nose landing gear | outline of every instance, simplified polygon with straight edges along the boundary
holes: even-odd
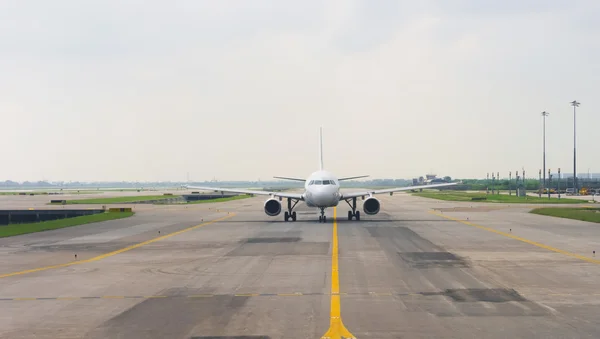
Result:
[[[326,223],[326,216],[324,215],[325,213],[325,209],[324,207],[320,207],[321,215],[319,217],[319,222]]]

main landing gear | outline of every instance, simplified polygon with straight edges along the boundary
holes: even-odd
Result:
[[[353,211],[348,211],[348,220],[352,220],[354,217],[357,221],[360,220],[360,211],[356,211],[356,202],[357,198],[355,197],[353,198],[352,199],[352,203],[351,205],[349,199],[347,199],[345,200],[352,210]]]
[[[294,199],[288,198],[287,197],[288,212],[287,210],[284,214],[284,221],[286,221],[286,222],[290,219],[292,219],[292,221],[296,221],[296,213],[293,209],[299,201],[300,200],[295,200],[294,204],[292,206],[292,200]]]
[[[326,216],[324,215],[325,213],[325,209],[324,207],[320,207],[321,215],[319,217],[319,222],[326,223]]]

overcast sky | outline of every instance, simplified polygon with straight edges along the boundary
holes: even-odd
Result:
[[[600,72],[600,2],[542,0],[474,1],[321,1],[88,1],[2,0],[0,4],[0,180],[186,180],[187,172],[192,180],[267,180],[275,175],[304,177],[318,168],[318,127],[323,126],[325,167],[340,176],[368,174],[375,178],[410,178],[430,172],[459,178],[483,177],[491,170],[505,176],[524,166],[529,173],[536,173],[542,164],[542,110],[550,112],[547,122],[547,167],[572,171],[573,150],[573,113],[569,102],[577,98],[578,171],[600,172],[600,124],[598,88]]]

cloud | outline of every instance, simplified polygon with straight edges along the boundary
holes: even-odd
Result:
[[[8,157],[21,160],[0,169],[0,179],[33,180],[44,177],[56,180],[184,180],[188,171],[193,179],[251,179],[282,175],[304,176],[317,167],[317,127],[325,127],[326,165],[340,175],[369,174],[375,177],[411,177],[433,170],[456,177],[481,176],[492,170],[503,173],[525,165],[533,173],[541,164],[541,135],[539,111],[549,110],[549,167],[568,166],[572,147],[565,127],[573,122],[568,101],[581,100],[581,153],[592,153],[593,127],[600,122],[593,114],[594,83],[598,75],[598,26],[593,19],[600,8],[595,2],[576,2],[570,7],[559,1],[485,3],[471,1],[449,2],[345,1],[288,3],[263,0],[250,2],[211,2],[207,1],[149,2],[13,2],[0,9],[0,63],[3,122],[13,127],[0,134],[0,143],[9,144]],[[582,156],[580,167],[600,167],[594,157]]]

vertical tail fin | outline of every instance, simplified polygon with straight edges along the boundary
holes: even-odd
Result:
[[[320,127],[319,136],[319,146],[320,166],[320,170],[322,170],[324,169],[323,162],[323,148],[322,131],[322,127]]]

